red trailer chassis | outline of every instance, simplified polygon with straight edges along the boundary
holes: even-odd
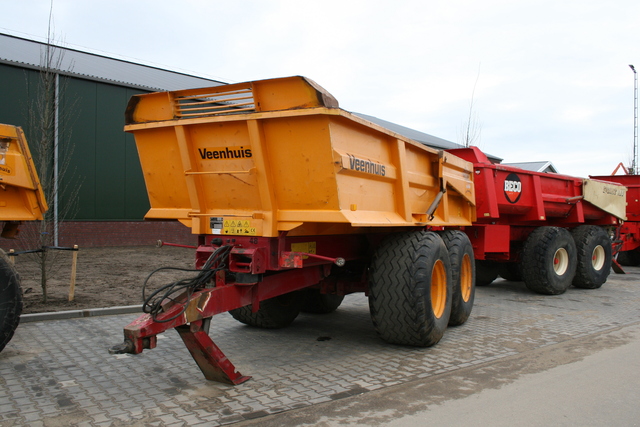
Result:
[[[203,288],[172,294],[162,300],[155,311],[150,302],[144,304],[146,313],[124,328],[124,343],[111,348],[109,352],[139,354],[145,349],[156,348],[157,334],[175,328],[204,375],[207,379],[231,384],[239,384],[251,378],[240,374],[207,334],[212,316],[250,305],[255,313],[261,302],[302,289],[313,287],[323,294],[344,295],[354,292],[366,292],[367,287],[365,271],[367,263],[361,262],[369,259],[372,249],[387,233],[378,233],[332,236],[309,236],[287,237],[285,232],[276,238],[234,236],[222,238],[218,236],[206,235],[201,236],[196,255],[196,268],[203,272],[212,271],[213,275]],[[315,253],[292,251],[292,246],[303,245],[311,239],[315,242]],[[226,255],[211,265],[206,265],[211,256],[226,248]]]

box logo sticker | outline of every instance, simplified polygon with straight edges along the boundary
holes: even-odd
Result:
[[[518,201],[522,193],[522,184],[517,174],[511,173],[506,177],[504,184],[504,193],[507,200],[508,201],[513,204]]]

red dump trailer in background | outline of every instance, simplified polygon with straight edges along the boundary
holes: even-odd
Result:
[[[609,176],[591,176],[592,179],[614,182],[623,185],[627,188],[626,199],[626,220],[619,229],[619,233],[614,242],[614,255],[617,255],[617,259],[618,263],[624,266],[636,266],[640,265],[640,175],[611,175]]]
[[[477,147],[446,150],[474,164],[477,221],[465,230],[472,243],[476,261],[476,285],[488,285],[499,275],[508,280],[523,281],[530,290],[544,294],[561,294],[571,285],[582,288],[599,288],[606,280],[611,270],[612,256],[612,240],[625,217],[626,187],[615,183],[556,174],[536,172],[494,163]]]

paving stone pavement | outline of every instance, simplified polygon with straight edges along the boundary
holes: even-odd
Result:
[[[210,331],[214,341],[244,375],[252,375],[252,380],[238,386],[229,386],[205,380],[175,330],[159,336],[157,348],[138,355],[109,355],[107,349],[122,341],[122,328],[138,316],[130,314],[21,323],[13,339],[0,355],[0,426],[76,425],[81,426],[143,425],[156,426],[209,426],[226,425],[267,415],[343,398],[492,361],[534,349],[640,322],[640,268],[626,268],[628,275],[612,275],[602,289],[590,290],[571,288],[561,296],[546,296],[530,293],[523,284],[499,280],[487,287],[478,287],[472,316],[465,325],[448,329],[440,344],[426,349],[389,345],[377,337],[371,324],[366,297],[361,294],[349,295],[337,312],[327,315],[301,314],[291,327],[280,330],[260,330],[242,325],[226,314],[214,317]]]

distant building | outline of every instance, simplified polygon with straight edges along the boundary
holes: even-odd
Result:
[[[125,106],[132,95],[149,92],[221,85],[222,82],[170,71],[66,48],[55,46],[51,49],[54,59],[56,78],[60,90],[58,108],[59,127],[64,134],[60,136],[59,149],[62,155],[71,151],[69,173],[62,177],[61,188],[77,188],[77,194],[62,193],[58,204],[64,207],[70,197],[77,198],[77,209],[70,218],[61,218],[59,245],[108,246],[153,244],[158,239],[194,242],[188,228],[176,222],[142,222],[143,216],[150,207],[133,137],[123,131]],[[41,62],[46,44],[0,33],[0,123],[22,126],[29,142],[35,133],[29,119],[29,111],[37,96]],[[15,247],[16,242],[0,239],[0,247]],[[49,200],[49,204],[54,210],[56,204]]]
[[[549,161],[538,161],[536,162],[530,162],[508,163],[502,163],[503,165],[520,168],[526,170],[535,172],[554,173],[558,173],[558,172],[554,165]]]

